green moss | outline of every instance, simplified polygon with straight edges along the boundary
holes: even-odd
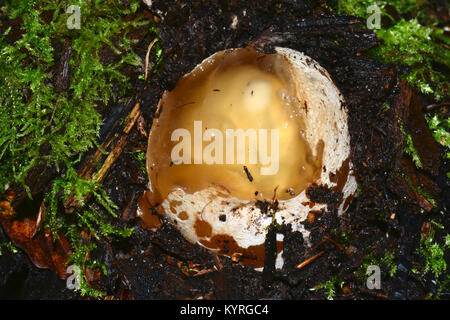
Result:
[[[357,185],[356,196],[359,196],[361,194],[362,190],[362,186],[359,184]]]
[[[422,168],[422,164],[418,153],[416,148],[415,147],[411,136],[409,133],[405,132],[405,142],[406,144],[404,148],[405,153],[409,155],[415,164],[418,168]]]
[[[345,230],[343,230],[335,236],[333,238],[336,242],[340,244],[346,249],[348,249],[350,245],[350,243],[353,238],[353,237],[349,231]]]
[[[54,232],[54,236],[57,237],[57,232],[63,230],[67,225],[74,224],[67,221],[66,215],[59,215],[58,206],[59,203],[64,203],[72,193],[80,205],[80,209],[75,211],[74,215],[78,217],[77,221],[77,226],[81,229],[88,228],[98,241],[101,235],[107,237],[111,235],[115,235],[123,237],[127,237],[132,234],[132,229],[122,229],[114,227],[108,222],[107,218],[91,205],[85,206],[84,201],[85,197],[92,195],[97,203],[114,218],[118,217],[114,211],[117,208],[107,195],[100,185],[91,180],[87,180],[79,177],[73,168],[69,168],[66,173],[65,177],[57,179],[53,184],[52,190],[47,194],[45,200],[48,205],[45,220],[45,224]]]
[[[343,0],[337,2],[338,7],[337,8],[339,13],[344,13],[361,17],[368,18],[371,13],[366,10],[370,7],[375,4],[377,5],[382,13],[390,16],[386,10],[386,6],[389,5],[395,8],[398,12],[405,13],[410,12],[417,8],[426,1],[422,0],[382,0]]]
[[[141,171],[145,176],[148,180],[146,165],[146,154],[144,151],[138,150],[136,150],[129,153],[132,157],[134,159],[139,163],[139,167]]]
[[[113,84],[123,89],[121,94],[130,87],[129,79],[118,71],[123,64],[139,65],[141,61],[131,50],[132,41],[125,36],[132,27],[138,27],[144,23],[137,20],[123,21],[125,16],[136,11],[137,0],[131,1],[129,6],[117,4],[111,5],[110,1],[69,1],[66,5],[77,4],[81,7],[81,30],[67,30],[66,23],[68,16],[64,11],[66,1],[37,0],[33,2],[24,0],[12,2],[6,6],[9,17],[14,18],[20,14],[23,20],[22,29],[24,33],[21,39],[12,44],[6,42],[4,35],[0,36],[0,72],[3,76],[0,80],[0,103],[3,109],[0,118],[4,125],[0,129],[0,193],[6,183],[20,183],[24,185],[24,180],[30,168],[39,162],[62,169],[73,165],[74,156],[82,154],[94,145],[102,122],[96,106],[100,103],[106,104],[114,97]],[[52,87],[50,70],[54,65],[52,39],[69,38],[73,49],[70,60],[71,73],[69,90],[57,94]],[[98,53],[104,47],[109,47],[120,56],[120,61],[103,66]],[[45,23],[41,17],[43,12],[53,12],[53,17],[50,23]],[[40,150],[44,147],[48,150],[44,155]]]
[[[447,234],[442,244],[434,240],[435,232],[432,227],[428,238],[421,236],[421,241],[420,245],[416,250],[424,259],[424,265],[415,270],[419,273],[425,275],[430,272],[434,275],[435,279],[438,279],[447,269],[447,263],[444,257],[445,251],[447,249],[450,247],[450,235]]]
[[[433,207],[436,207],[437,206],[436,201],[432,198],[433,197],[423,190],[421,186],[417,186],[417,188],[415,185],[409,177],[405,176],[405,174],[396,172],[393,172],[392,174],[403,179],[408,185],[411,189],[412,190],[418,194],[422,195]]]
[[[386,253],[386,255],[385,256],[381,258],[380,263],[385,265],[388,267],[389,271],[389,275],[392,277],[396,274],[397,270],[397,266],[395,261],[396,259],[395,254],[391,253]]]
[[[382,110],[385,111],[389,110],[391,107],[388,103],[384,103],[382,107]]]
[[[444,114],[436,114],[431,116],[427,114],[426,119],[428,124],[433,133],[435,140],[443,146],[450,149],[450,119],[446,118]],[[450,160],[450,152],[447,152],[446,157]]]
[[[436,202],[432,197],[432,196],[427,193],[423,190],[421,186],[414,186],[413,182],[409,178],[405,177],[403,177],[404,179],[408,184],[410,188],[418,194],[423,196],[433,207],[435,207],[437,206]]]
[[[378,266],[388,272],[389,276],[392,277],[396,274],[397,268],[395,252],[391,250],[386,249],[383,256],[379,258],[374,257],[374,254],[371,252],[365,256],[364,255],[363,261],[357,270],[355,271],[357,278],[360,282],[365,284],[367,277],[366,273],[369,266],[374,265]]]
[[[445,148],[445,158],[450,160],[450,118],[446,117],[443,111],[441,113],[437,113],[433,115],[427,115],[426,120],[429,126],[436,141],[440,144]],[[450,172],[447,172],[447,178],[450,178]]]
[[[445,251],[447,249],[450,247],[450,236],[448,233],[444,239],[443,244],[433,243],[431,238],[426,244],[427,239],[421,238],[421,246],[417,251],[424,256],[426,261],[422,271],[414,270],[418,274],[427,272],[432,271],[436,279],[435,278],[438,288],[436,294],[430,294],[429,299],[439,300],[444,292],[448,293],[450,289],[450,275],[442,275],[447,269],[447,262],[444,257]],[[436,278],[441,277],[438,279]]]
[[[78,281],[79,279],[79,287],[75,290],[80,293],[81,296],[88,296],[93,298],[97,298],[104,297],[106,293],[98,289],[94,288],[86,281],[86,277],[85,272],[86,268],[93,269],[100,268],[105,276],[107,273],[105,265],[98,262],[90,260],[85,262],[86,257],[90,252],[96,248],[96,245],[93,241],[89,244],[82,244],[81,239],[79,244],[69,259],[68,264],[77,266],[79,270]]]
[[[403,19],[388,29],[381,29],[376,31],[377,36],[384,41],[384,44],[374,51],[374,56],[385,63],[392,62],[400,62],[408,65],[412,67],[411,71],[406,75],[406,79],[412,84],[420,89],[422,93],[429,94],[434,94],[436,100],[442,100],[442,98],[448,95],[448,76],[432,67],[433,63],[440,63],[450,67],[450,51],[439,45],[439,42],[435,39],[443,34],[443,30],[436,30],[430,27],[421,25],[416,19],[407,21]]]
[[[449,94],[449,76],[433,65],[440,64],[448,68],[450,67],[450,51],[448,47],[450,40],[444,33],[443,28],[436,28],[437,22],[426,11],[426,1],[404,0],[389,1],[385,0],[338,0],[337,12],[357,16],[367,19],[375,12],[367,9],[376,3],[382,16],[386,17],[391,21],[388,25],[374,31],[383,43],[372,51],[371,55],[385,63],[400,62],[412,67],[406,75],[406,79],[426,94],[433,94],[436,100],[441,100]],[[397,20],[391,15],[393,10],[401,17]]]
[[[143,61],[132,51],[133,40],[128,38],[129,31],[149,23],[143,18],[135,14],[139,5],[139,0],[130,0],[126,2],[103,0],[16,0],[6,1],[3,14],[12,19],[20,17],[23,22],[21,26],[22,35],[16,42],[7,41],[9,33],[18,31],[10,28],[0,35],[0,103],[2,109],[0,116],[0,193],[4,192],[4,185],[22,185],[28,191],[25,178],[32,167],[39,164],[56,167],[60,175],[53,183],[45,198],[47,209],[43,226],[51,230],[55,236],[61,233],[66,234],[75,252],[70,261],[78,265],[101,267],[98,263],[81,260],[87,249],[79,235],[86,230],[93,236],[92,246],[101,238],[128,237],[133,229],[115,227],[112,222],[116,215],[116,207],[99,184],[79,177],[74,168],[85,152],[98,144],[97,139],[102,122],[98,109],[100,105],[105,105],[123,95],[130,89],[130,80],[119,71],[126,65],[140,66]],[[54,72],[58,69],[60,50],[56,53],[52,45],[59,43],[63,48],[68,41],[72,49],[69,62],[71,70],[68,89],[57,93],[53,87]],[[69,15],[64,11],[71,5],[78,5],[81,10],[81,29],[69,30],[66,25]],[[72,193],[81,206],[69,216],[60,210],[62,204]],[[101,61],[100,52],[108,47],[119,58],[107,63]],[[80,293],[99,297],[99,292],[84,283]],[[88,205],[84,201],[89,195],[91,200]],[[109,212],[108,216],[100,212]]]
[[[432,198],[432,196],[423,190],[422,187],[419,186],[415,189],[417,193],[421,195],[434,207],[438,206],[437,205],[435,199]]]
[[[357,16],[367,19],[375,12],[367,9],[376,3],[385,21],[381,28],[374,30],[382,44],[370,52],[371,56],[385,63],[399,62],[407,65],[411,68],[405,76],[409,83],[417,87],[422,93],[432,95],[438,101],[449,97],[449,74],[442,70],[450,68],[450,38],[444,34],[444,29],[438,27],[438,22],[428,1],[422,0],[417,1],[413,0],[343,0],[337,2],[336,12]],[[427,116],[427,122],[436,140],[445,147],[445,157],[450,160],[450,126],[449,119],[442,112],[431,116]],[[421,162],[413,143],[410,135],[405,132],[405,152],[410,155],[417,167],[421,169]],[[446,175],[450,180],[450,171]],[[391,16],[394,12],[396,17]]]
[[[156,73],[158,70],[160,66],[163,61],[162,51],[162,47],[160,43],[159,33],[157,28],[154,24],[150,29],[150,32],[152,36],[158,40],[155,44],[153,48],[153,49],[155,53],[155,64],[153,68],[152,69],[152,73]]]
[[[90,180],[80,178],[73,169],[69,169],[65,177],[56,180],[51,191],[47,196],[48,205],[46,217],[46,225],[55,233],[54,236],[58,237],[57,231],[63,233],[69,240],[73,249],[73,253],[68,260],[67,265],[74,265],[78,266],[80,270],[79,281],[80,286],[77,290],[82,296],[86,295],[95,298],[103,297],[105,293],[93,287],[86,281],[85,272],[85,268],[94,269],[100,269],[105,276],[107,276],[106,266],[98,261],[85,258],[97,247],[97,241],[104,239],[109,239],[119,237],[128,237],[133,233],[133,228],[123,228],[114,226],[108,217],[92,204],[83,206],[76,210],[70,215],[60,215],[57,207],[58,203],[62,203],[73,193],[78,201],[82,202],[86,196],[92,195],[96,203],[109,213],[111,218],[116,218],[117,216],[114,210],[118,207],[110,200],[100,185]],[[90,236],[89,242],[82,235],[83,231]]]
[[[313,288],[309,289],[312,291],[316,291],[321,290],[325,291],[327,299],[329,300],[333,300],[335,296],[336,292],[336,290],[343,287],[344,283],[344,281],[338,279],[337,275],[334,275],[326,282],[318,285]]]
[[[450,275],[447,275],[447,276],[440,284],[436,294],[431,296],[431,299],[435,299],[436,300],[440,299],[442,294],[445,292],[447,292],[447,296],[450,289]]]
[[[403,138],[405,143],[404,150],[404,152],[410,156],[417,168],[422,168],[422,164],[417,150],[414,145],[412,138],[410,134],[404,127],[403,121],[399,121],[399,125],[401,133],[403,134]]]
[[[375,209],[377,212],[377,220],[384,223],[388,223],[388,222],[387,218],[385,214],[381,209],[382,208],[375,208]]]
[[[17,253],[18,253],[18,249],[9,241],[4,241],[6,242],[0,242],[0,257],[3,253],[3,250],[7,250],[14,254]]]

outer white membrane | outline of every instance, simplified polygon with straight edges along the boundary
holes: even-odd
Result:
[[[347,111],[343,105],[343,98],[331,79],[327,71],[320,66],[317,62],[300,52],[291,49],[277,47],[275,52],[288,58],[290,64],[291,72],[296,83],[297,96],[307,101],[307,111],[303,108],[297,109],[304,119],[306,128],[306,139],[310,145],[315,157],[317,143],[323,139],[324,145],[322,164],[327,170],[321,170],[321,176],[315,183],[332,187],[337,184],[330,181],[330,173],[336,173],[348,158],[350,154],[350,140],[347,123]],[[194,225],[197,219],[204,220],[212,226],[212,235],[225,234],[232,236],[241,248],[263,244],[266,238],[267,228],[272,222],[272,217],[263,214],[255,204],[255,200],[246,201],[233,197],[224,196],[223,190],[215,187],[210,187],[189,195],[181,188],[175,188],[162,203],[167,218],[172,222],[177,222],[176,226],[186,239],[193,243],[198,243],[202,239],[207,240],[211,237],[199,238],[195,232]],[[279,201],[279,209],[275,215],[277,224],[291,224],[292,230],[301,232],[308,244],[309,232],[304,227],[302,223],[307,217],[309,211],[327,209],[327,204],[317,203],[312,207],[302,204],[311,201],[307,198],[305,190],[293,198]],[[357,185],[350,162],[349,175],[342,191],[344,200],[355,193]],[[281,254],[277,254],[276,267],[281,270],[283,263]],[[202,68],[203,64],[212,62],[215,57],[215,53],[195,68]],[[177,214],[184,211],[189,215],[187,220],[181,220]],[[342,215],[345,201],[342,201],[337,213]],[[170,210],[171,202],[179,204],[175,207],[176,214]],[[217,216],[226,214],[226,222],[219,220]]]

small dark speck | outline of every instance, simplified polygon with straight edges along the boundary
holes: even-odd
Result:
[[[213,89],[214,92],[220,92],[220,89]]]
[[[255,191],[254,195],[255,193],[255,196],[257,196],[259,192],[257,191]]]
[[[226,220],[226,216],[227,215],[223,214],[219,216],[219,220],[223,222],[227,221]]]
[[[251,92],[251,96],[253,96],[254,95],[254,91],[252,90]]]

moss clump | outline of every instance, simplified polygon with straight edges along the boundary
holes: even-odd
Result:
[[[65,177],[56,179],[53,184],[52,189],[46,196],[45,200],[48,204],[46,216],[45,220],[47,225],[53,232],[54,237],[57,237],[57,231],[64,230],[69,225],[73,228],[73,222],[67,221],[73,217],[68,218],[65,214],[61,217],[58,213],[58,204],[67,200],[72,193],[79,203],[81,208],[73,213],[77,217],[76,226],[80,229],[88,229],[95,238],[99,240],[101,236],[107,237],[111,235],[115,235],[123,237],[127,237],[131,235],[132,229],[124,229],[113,227],[108,221],[105,216],[98,211],[93,205],[85,206],[84,199],[88,196],[92,195],[100,206],[114,218],[118,218],[113,209],[118,209],[99,184],[93,181],[80,178],[72,167],[66,171]],[[72,229],[68,229],[67,233],[72,242],[78,243],[78,232],[71,233]]]
[[[327,300],[333,300],[338,289],[342,289],[343,285],[344,285],[344,281],[338,279],[337,275],[334,275],[326,282],[318,285],[313,288],[310,289],[310,291],[314,291],[323,290],[326,294]]]
[[[4,241],[6,242],[0,242],[0,257],[3,253],[3,252],[7,250],[14,254],[18,252],[18,250],[12,243],[8,241],[9,242]]]
[[[73,166],[75,156],[83,153],[94,145],[102,122],[96,107],[101,103],[106,105],[114,96],[113,86],[122,88],[122,93],[130,87],[129,79],[118,70],[125,64],[139,65],[141,61],[131,50],[132,41],[126,37],[130,29],[139,26],[144,22],[134,21],[124,21],[124,17],[135,12],[138,4],[137,0],[131,2],[127,5],[116,3],[112,5],[109,1],[60,1],[40,0],[30,1],[23,0],[7,3],[5,11],[9,19],[20,17],[23,21],[22,28],[23,36],[12,44],[5,40],[11,28],[0,36],[0,88],[0,102],[2,109],[0,120],[3,124],[0,129],[0,193],[5,184],[21,183],[26,187],[24,180],[30,168],[39,163],[55,166],[61,170]],[[51,44],[61,39],[70,42],[72,49],[69,62],[71,69],[69,88],[62,92],[56,92],[53,86],[52,71],[56,63],[54,50]],[[81,29],[68,30],[66,24],[69,16],[64,9],[71,4],[79,5],[81,9]],[[109,48],[120,56],[120,61],[102,65],[99,51],[104,48]],[[51,14],[51,22],[45,22],[43,16]]]
[[[5,185],[21,185],[29,192],[25,179],[30,169],[38,164],[56,167],[60,175],[53,183],[45,199],[47,209],[43,225],[51,230],[55,236],[63,233],[70,240],[74,253],[68,262],[82,267],[101,267],[100,263],[86,260],[86,253],[96,246],[95,241],[113,236],[128,237],[133,230],[116,227],[111,222],[116,216],[115,207],[99,184],[79,177],[74,168],[84,152],[97,145],[97,139],[102,122],[99,108],[125,94],[131,86],[130,79],[120,71],[126,66],[139,66],[143,61],[132,51],[133,40],[128,37],[130,31],[148,24],[144,17],[136,13],[140,4],[138,0],[121,1],[99,0],[9,0],[1,10],[2,21],[18,21],[20,27],[0,28],[0,78],[0,120],[3,124],[0,128],[0,193],[4,192]],[[70,69],[66,87],[62,90],[57,89],[55,82],[63,50],[71,50],[67,62]],[[80,6],[81,29],[68,29],[67,22],[72,13],[66,13],[66,9],[72,5]],[[72,193],[81,207],[69,216],[61,212],[61,205]],[[98,297],[101,292],[89,287],[83,274],[80,293]],[[93,237],[89,245],[84,243],[83,232]],[[89,195],[94,200],[87,204],[83,202]],[[105,51],[111,52],[105,60],[101,53]]]
[[[422,168],[422,164],[417,150],[413,142],[412,137],[408,131],[404,128],[404,124],[403,121],[399,120],[399,127],[401,132],[403,136],[404,144],[404,152],[410,156],[417,168]]]
[[[411,135],[405,131],[404,133],[405,141],[405,145],[404,149],[405,153],[409,155],[413,161],[417,168],[422,168],[422,164],[418,153],[417,150],[414,145]]]
[[[450,160],[450,119],[445,116],[444,112],[443,112],[432,115],[427,115],[426,118],[428,125],[432,131],[435,140],[445,148],[445,158]],[[447,175],[450,179],[449,173]]]
[[[146,154],[144,151],[140,150],[136,150],[129,153],[132,157],[135,160],[139,163],[139,167],[141,171],[148,180],[148,175],[146,167]]]
[[[371,52],[372,56],[385,63],[399,62],[410,66],[410,70],[406,75],[406,79],[426,94],[433,94],[436,100],[441,100],[449,95],[449,80],[448,75],[443,69],[450,69],[450,52],[449,48],[450,40],[444,33],[444,29],[438,27],[438,21],[431,15],[427,14],[427,1],[421,0],[397,0],[393,1],[381,0],[339,0],[336,8],[338,12],[357,16],[367,19],[375,12],[368,9],[377,4],[381,16],[387,18],[388,23],[384,23],[380,29],[373,29],[379,39],[383,40],[382,44]]]
[[[367,277],[366,273],[369,266],[373,265],[378,266],[391,277],[395,275],[397,271],[396,256],[394,251],[386,249],[383,257],[376,258],[372,252],[364,256],[362,264],[359,267],[356,272],[356,276],[361,282],[365,284]]]
[[[424,258],[424,264],[421,270],[415,269],[416,274],[418,272],[424,275],[430,272],[434,275],[435,279],[438,279],[447,269],[447,263],[444,257],[445,251],[446,249],[450,248],[450,235],[446,235],[443,243],[435,242],[434,239],[435,232],[434,229],[431,229],[430,234],[426,239],[422,234],[421,239],[421,245],[417,248],[417,252]]]
[[[423,0],[396,0],[392,1],[384,0],[345,0],[337,2],[336,10],[340,13],[358,16],[367,19],[375,12],[373,6],[376,5],[381,14],[383,23],[380,29],[373,29],[382,43],[370,52],[371,56],[385,63],[399,62],[409,66],[409,70],[405,77],[409,83],[417,87],[422,93],[432,95],[438,101],[443,100],[449,97],[450,43],[450,38],[444,34],[444,28],[440,26],[439,22],[432,12],[430,2]],[[444,111],[425,118],[437,142],[444,146],[446,159],[450,159],[450,122]],[[421,162],[410,135],[404,130],[405,144],[405,151],[412,159],[418,168],[422,168]],[[450,171],[446,175],[450,180]]]
[[[428,298],[435,299],[440,299],[443,292],[450,289],[450,276],[447,272],[448,267],[446,259],[446,252],[450,247],[450,235],[448,234],[443,235],[444,226],[432,220],[431,224],[440,229],[440,236],[437,236],[435,228],[431,227],[428,236],[421,235],[420,244],[416,250],[418,257],[417,261],[415,262],[415,266],[411,271],[423,278],[432,279],[432,283],[436,286],[437,290],[433,294],[429,294]]]
[[[433,197],[426,192],[425,192],[421,186],[415,186],[415,185],[412,180],[403,173],[392,173],[396,176],[400,177],[407,183],[411,190],[424,197],[433,207],[437,207],[437,204],[435,199],[433,199]]]
[[[407,21],[402,19],[389,29],[381,29],[376,32],[378,37],[384,41],[384,45],[374,52],[374,56],[385,63],[392,62],[400,62],[412,67],[410,72],[406,75],[406,79],[413,85],[419,88],[422,93],[429,94],[434,94],[435,100],[441,100],[448,95],[448,76],[432,66],[437,63],[450,67],[450,51],[439,44],[439,39],[449,40],[443,37],[443,30],[436,30],[430,27],[421,25],[416,19]]]

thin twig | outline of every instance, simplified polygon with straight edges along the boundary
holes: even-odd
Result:
[[[45,208],[45,203],[44,200],[41,204],[38,215],[36,223],[32,236],[32,238],[35,236],[41,225],[44,219],[45,215],[46,207]]]
[[[432,111],[443,106],[447,106],[450,105],[450,102],[445,102],[443,103],[435,104],[431,104],[424,107],[426,113],[427,112]]]
[[[342,246],[334,240],[330,238],[327,236],[325,236],[324,239],[330,242],[334,245],[340,249],[345,252],[346,251],[343,246]]]
[[[192,276],[195,277],[196,277],[204,275],[215,271],[212,269],[204,269],[206,270],[201,270],[197,272],[197,273]]]
[[[158,40],[156,37],[150,44],[147,51],[145,61],[145,80],[147,80],[148,76],[148,72],[149,58],[151,50],[154,45]]]
[[[320,242],[310,249],[307,254],[309,255],[311,253],[320,246],[327,241],[324,239],[322,239],[321,242]]]
[[[304,267],[312,262],[321,256],[326,252],[324,251],[322,251],[317,254],[307,259],[301,263],[296,266],[296,269],[300,269],[304,268]]]
[[[114,163],[119,157],[123,150],[127,142],[128,135],[131,130],[134,126],[137,120],[141,114],[140,108],[140,104],[136,103],[129,115],[126,118],[126,122],[123,131],[123,133],[120,137],[119,141],[115,145],[108,155],[100,169],[91,177],[90,174],[91,170],[82,169],[84,174],[84,179],[91,179],[98,183],[102,183],[107,174]],[[66,212],[70,213],[74,211],[80,204],[79,202],[72,193],[65,202],[64,205],[66,209]],[[90,196],[87,196],[84,202],[86,203]],[[111,143],[108,142],[108,147]],[[96,154],[94,157],[98,156]]]

